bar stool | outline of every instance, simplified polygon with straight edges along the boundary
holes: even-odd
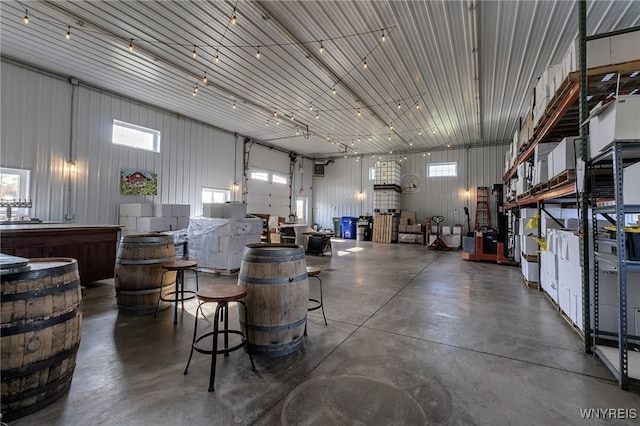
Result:
[[[308,308],[308,311],[313,311],[318,309],[322,309],[323,318],[324,318],[325,325],[328,325],[327,322],[324,310],[323,303],[322,281],[319,276],[321,272],[321,268],[317,267],[313,267],[307,266],[306,268],[308,277],[313,277],[318,279],[320,287],[320,299],[309,298],[309,302],[313,302],[312,306]],[[307,336],[307,328],[305,323],[305,328],[304,335]]]
[[[177,324],[177,308],[178,302],[182,302],[182,307],[184,310],[184,301],[191,299],[196,297],[196,292],[198,289],[198,274],[195,268],[197,267],[197,261],[181,260],[183,259],[162,263],[161,266],[164,271],[161,280],[161,288],[162,290],[165,273],[176,271],[176,284],[175,291],[167,294],[167,296],[174,295],[172,299],[163,297],[161,289],[160,295],[154,316],[154,319],[156,317],[161,301],[165,301],[175,303],[174,310],[174,325]],[[196,282],[196,291],[184,289],[184,271],[190,271],[195,274]],[[188,295],[184,296],[186,292]]]
[[[246,288],[233,285],[223,285],[217,284],[196,292],[197,297],[200,302],[196,311],[193,340],[190,355],[184,372],[184,376],[188,373],[188,369],[194,350],[198,352],[212,355],[209,387],[208,392],[214,391],[214,386],[216,367],[216,359],[218,354],[224,354],[225,358],[231,352],[241,348],[246,345],[252,368],[255,372],[255,367],[250,350],[248,338],[242,331],[229,329],[228,322],[228,302],[234,302],[239,303],[245,306],[245,323],[248,323],[246,304],[242,299],[246,297],[247,292]],[[198,315],[200,311],[203,315],[202,305],[210,302],[218,303],[216,309],[213,321],[213,331],[197,336]],[[212,337],[212,350],[201,349],[197,345],[200,341],[208,337]],[[229,348],[229,334],[241,335],[241,342],[235,346]],[[224,349],[218,350],[218,336],[220,333],[224,334]],[[218,321],[224,322],[224,328],[220,331]]]

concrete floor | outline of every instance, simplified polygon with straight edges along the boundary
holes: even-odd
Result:
[[[163,310],[155,320],[152,315],[134,316],[118,312],[112,279],[90,284],[85,292],[81,343],[70,393],[49,406],[10,425],[219,425],[242,424],[275,425],[379,425],[430,424],[459,425],[598,424],[581,419],[580,408],[640,408],[640,394],[620,390],[610,373],[597,358],[583,353],[581,340],[542,294],[523,285],[519,268],[463,261],[459,252],[434,253],[421,246],[333,240],[334,256],[307,256],[308,265],[321,266],[328,326],[324,325],[320,310],[309,313],[308,335],[300,352],[281,358],[254,357],[257,371],[251,371],[248,355],[242,350],[218,359],[215,393],[207,393],[210,357],[195,352],[188,375],[183,375],[192,336],[195,301],[187,302],[174,327],[172,309]],[[210,283],[236,284],[237,278],[201,273],[201,286]],[[615,424],[637,424],[638,420],[617,420]],[[312,293],[318,288],[314,279],[309,282]],[[234,308],[232,321],[238,323]]]

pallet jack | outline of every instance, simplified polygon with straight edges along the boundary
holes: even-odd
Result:
[[[467,216],[470,230],[463,239],[463,247],[462,258],[466,260],[493,262],[505,265],[516,266],[519,264],[506,256],[508,251],[504,241],[506,237],[506,225],[507,219],[503,209],[503,184],[494,184],[492,193],[497,195],[498,229],[484,227],[474,232],[471,232],[468,208],[465,206],[465,212]]]
[[[428,247],[429,250],[446,251],[451,250],[440,236],[440,225],[444,220],[444,216],[432,216],[430,220],[436,223],[436,238]]]

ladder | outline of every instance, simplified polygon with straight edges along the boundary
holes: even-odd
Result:
[[[476,209],[475,224],[474,229],[478,231],[490,227],[490,221],[489,198],[489,187],[477,187],[477,198]]]

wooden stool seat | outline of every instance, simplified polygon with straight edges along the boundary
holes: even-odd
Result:
[[[181,270],[190,269],[197,267],[197,262],[193,261],[180,259],[178,260],[162,263],[161,266],[164,269],[170,271],[177,271]]]
[[[228,302],[243,298],[247,295],[246,287],[242,287],[235,285],[216,284],[199,290],[196,292],[198,299],[202,302]]]
[[[226,357],[232,352],[246,346],[253,371],[255,368],[248,339],[248,335],[237,329],[230,329],[229,324],[229,307],[228,302],[235,302],[244,306],[244,322],[248,324],[246,304],[243,299],[247,294],[246,288],[235,285],[216,284],[197,291],[196,295],[200,303],[196,311],[193,338],[189,358],[184,372],[186,376],[194,351],[205,354],[211,355],[211,365],[209,385],[209,391],[214,391],[215,374],[216,374],[217,355],[222,354]],[[217,303],[213,321],[213,330],[198,336],[198,318],[200,313],[204,314],[202,306],[208,302]],[[212,339],[212,350],[199,347],[198,343],[206,339]],[[229,345],[229,335],[239,336],[240,342],[234,346]],[[218,335],[223,336],[224,341],[222,349],[218,349]]]
[[[176,286],[175,291],[168,293],[164,295],[160,294],[154,317],[156,317],[161,301],[165,301],[174,303],[174,325],[177,324],[177,308],[178,302],[182,302],[182,306],[184,310],[184,301],[191,299],[196,297],[196,292],[198,289],[198,274],[196,269],[197,265],[197,262],[183,259],[180,259],[162,263],[161,266],[164,271],[163,272],[161,280],[161,288],[164,281],[165,274],[172,272],[176,272]],[[190,271],[194,274],[196,281],[196,291],[192,290],[185,290],[184,285],[184,271]],[[171,294],[175,297],[170,298]]]
[[[306,268],[308,276],[315,276],[320,274],[321,272],[321,268],[317,267],[315,267],[307,266]]]

